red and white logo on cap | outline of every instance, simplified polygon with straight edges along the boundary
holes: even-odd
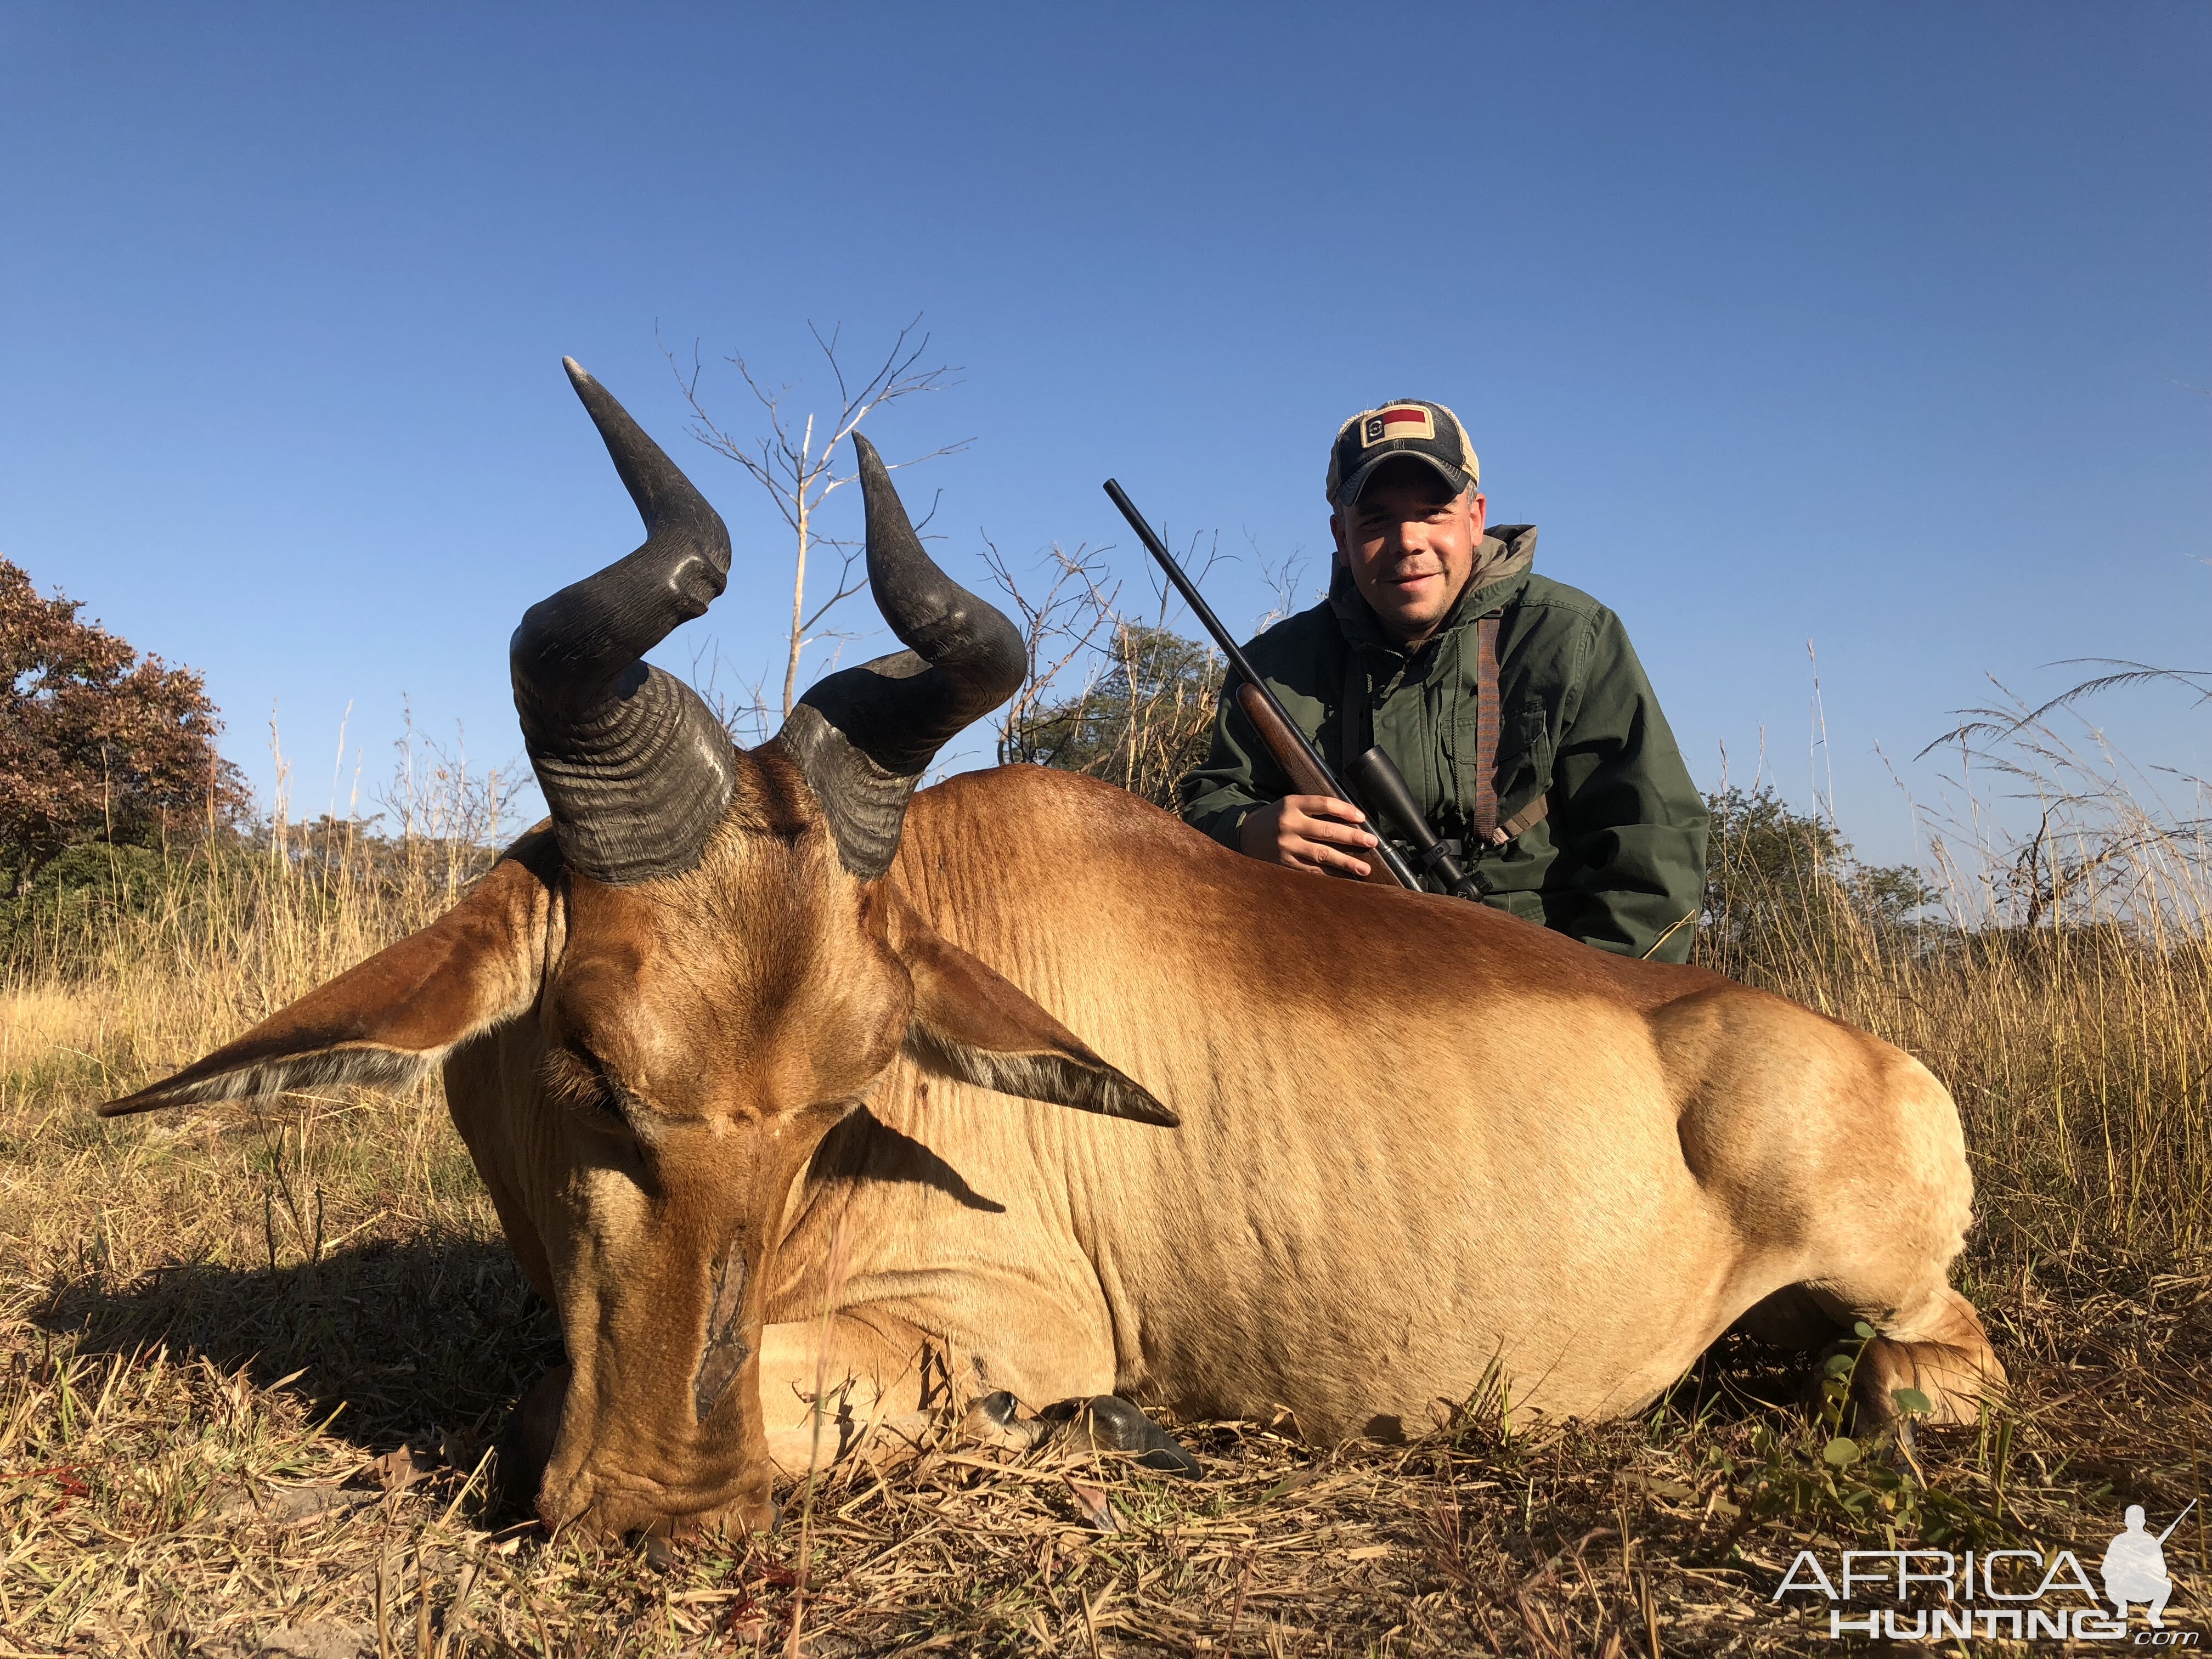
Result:
[[[1437,434],[1432,411],[1417,404],[1387,406],[1365,418],[1362,428],[1362,448],[1393,440],[1433,440]]]

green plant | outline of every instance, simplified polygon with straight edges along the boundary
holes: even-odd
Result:
[[[1793,809],[1770,784],[1748,790],[1729,787],[1706,797],[1711,821],[1705,908],[1698,945],[1698,960],[1741,979],[1813,961],[1832,966],[1867,948],[1875,938],[1899,933],[1915,913],[1941,899],[1917,867],[1908,865],[1878,866],[1863,863],[1831,819]]]

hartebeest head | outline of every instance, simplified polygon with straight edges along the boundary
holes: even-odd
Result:
[[[1014,690],[1027,666],[1020,637],[1006,617],[950,580],[927,556],[873,449],[856,434],[872,596],[906,651],[825,678],[769,743],[741,753],[693,690],[640,659],[678,624],[702,614],[725,587],[731,551],[721,520],[612,398],[572,362],[568,369],[645,522],[647,541],[624,558],[529,609],[513,638],[510,665],[526,745],[551,811],[453,910],[172,1077],[100,1109],[106,1115],[354,1080],[396,1085],[446,1061],[449,1099],[523,1266],[559,1310],[571,1370],[538,1502],[545,1521],[617,1533],[695,1521],[762,1526],[773,1511],[756,1372],[769,1260],[791,1186],[828,1129],[856,1105],[902,1048],[923,1067],[1034,1098],[1171,1127],[1174,1116],[998,973],[939,936],[886,879],[908,797],[942,743]]]

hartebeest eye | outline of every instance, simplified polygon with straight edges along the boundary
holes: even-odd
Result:
[[[629,1110],[632,1097],[599,1056],[579,1046],[549,1050],[540,1068],[547,1095],[596,1126],[610,1129],[634,1129]]]

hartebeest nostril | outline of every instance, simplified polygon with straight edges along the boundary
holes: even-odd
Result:
[[[740,1242],[733,1242],[713,1269],[702,1356],[694,1378],[695,1417],[703,1423],[723,1397],[750,1352],[738,1330],[747,1277]]]

